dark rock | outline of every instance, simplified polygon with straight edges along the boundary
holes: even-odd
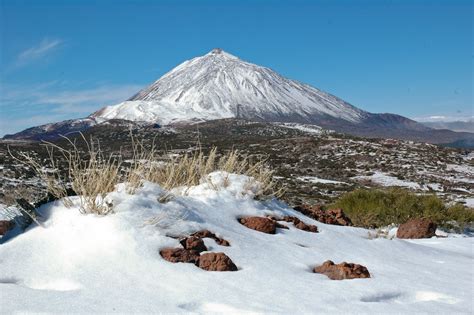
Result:
[[[299,223],[295,224],[295,227],[301,230],[314,233],[318,233],[318,229],[317,226],[313,225],[309,225],[301,221]]]
[[[399,227],[397,231],[397,238],[406,239],[411,239],[430,238],[434,236],[437,228],[437,226],[434,222],[429,219],[417,218],[419,219],[412,219],[401,225]]]
[[[160,255],[166,260],[173,263],[183,262],[184,263],[196,263],[199,259],[199,255],[200,255],[198,251],[178,248],[168,248],[160,250]]]
[[[294,208],[294,209],[316,220],[326,224],[346,226],[351,226],[352,224],[350,218],[346,216],[342,209],[339,208],[335,209],[323,210],[320,206],[316,205],[312,206],[308,205],[301,205]]]
[[[244,217],[246,218],[242,218],[238,219],[240,223],[248,228],[261,232],[269,234],[275,234],[276,232],[276,226],[277,228],[276,222],[268,218],[264,217]]]
[[[14,227],[14,222],[9,220],[0,220],[0,235],[5,235],[8,231]]]
[[[330,279],[335,280],[351,279],[360,278],[370,278],[370,274],[366,267],[358,264],[348,263],[344,262],[336,265],[333,261],[328,260],[321,265],[314,268],[313,273],[320,273],[325,275],[329,277]]]
[[[237,271],[237,267],[229,257],[223,253],[205,253],[199,257],[198,262],[195,264],[200,268],[209,271]]]
[[[290,222],[294,224],[295,225],[301,222],[297,217],[293,216],[285,216],[281,219],[286,222]]]
[[[225,246],[230,246],[230,244],[227,240],[219,238],[216,240],[214,241],[216,241],[218,245]]]
[[[303,222],[301,220],[294,216],[285,216],[281,218],[275,217],[271,217],[269,216],[268,218],[276,219],[280,221],[283,221],[293,223],[295,227],[301,230],[316,233],[318,233],[318,227],[314,225],[310,225]],[[277,221],[277,227],[280,227],[279,224]],[[289,228],[285,226],[284,226],[284,228]]]
[[[288,226],[287,226],[275,221],[276,227],[279,228],[285,229],[289,229]]]
[[[196,236],[190,236],[180,241],[181,245],[185,248],[184,249],[190,250],[194,250],[200,253],[200,252],[207,251],[207,248],[204,243],[202,239]]]
[[[201,230],[190,235],[200,238],[210,238],[214,240],[218,245],[225,246],[230,246],[230,243],[226,240],[222,238],[218,237],[213,233],[208,230]]]

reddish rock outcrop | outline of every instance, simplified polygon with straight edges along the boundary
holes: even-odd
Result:
[[[185,249],[190,250],[194,250],[200,253],[200,252],[207,251],[207,248],[204,243],[202,239],[196,236],[190,236],[180,241],[180,243],[184,248]]]
[[[201,230],[190,235],[192,236],[200,238],[210,238],[214,240],[218,245],[225,246],[230,246],[230,243],[226,240],[222,238],[217,237],[216,234],[213,233],[208,230]]]
[[[13,221],[5,220],[0,220],[0,235],[5,235],[8,231],[14,227],[14,223]]]
[[[229,257],[223,253],[205,253],[200,256],[196,265],[200,268],[209,271],[237,271],[237,267]]]
[[[346,216],[342,209],[339,208],[335,209],[323,210],[320,206],[316,205],[312,206],[308,205],[301,205],[294,208],[294,209],[316,220],[326,224],[346,226],[351,226],[352,224],[350,218]]]
[[[317,226],[313,225],[310,225],[305,223],[296,217],[292,216],[286,216],[281,219],[284,221],[293,223],[295,227],[301,230],[316,233],[318,233],[318,229]]]
[[[178,248],[167,248],[160,251],[160,255],[166,260],[173,263],[179,263],[177,262],[188,263],[196,263],[199,259],[199,255],[200,255],[198,251]]]
[[[318,233],[318,229],[317,226],[313,225],[309,225],[301,221],[299,223],[295,224],[295,227],[301,230],[314,233]]]
[[[273,220],[265,217],[244,217],[246,218],[241,218],[237,220],[243,225],[250,229],[269,234],[275,234],[277,226],[276,221]]]
[[[339,264],[335,264],[332,261],[328,260],[321,265],[314,268],[313,272],[323,274],[333,280],[339,280],[361,278],[370,278],[370,274],[366,267],[358,264],[348,263],[344,262]]]
[[[275,221],[276,222],[277,226],[277,228],[283,228],[288,229],[288,227],[277,222],[276,221],[283,221],[291,223],[293,223],[295,227],[301,230],[316,233],[318,233],[318,227],[314,225],[310,225],[305,223],[296,217],[294,216],[289,216],[279,217],[270,215],[270,216],[266,217],[268,218]]]
[[[397,238],[406,239],[411,239],[430,238],[434,236],[437,228],[437,226],[432,220],[419,218],[417,219],[412,219],[401,225],[399,227],[397,231]]]

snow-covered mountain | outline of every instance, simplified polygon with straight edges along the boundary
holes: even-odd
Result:
[[[220,49],[214,49],[207,54],[184,62],[138,93],[125,102],[112,106],[108,106],[92,115],[97,118],[155,122],[165,124],[179,121],[200,120],[208,120],[233,117],[274,121],[314,122],[316,117],[332,117],[354,123],[359,122],[369,114],[334,96],[310,86],[284,77],[270,69],[246,62]]]
[[[50,139],[69,132],[82,131],[94,125],[112,121],[136,123],[149,123],[163,125],[192,122],[207,121],[225,118],[239,118],[256,121],[311,124],[340,132],[359,136],[403,139],[468,147],[474,147],[474,133],[456,132],[448,130],[434,130],[420,123],[399,115],[386,113],[380,114],[366,112],[337,97],[305,84],[284,77],[270,69],[244,61],[220,49],[214,49],[205,55],[186,61],[167,73],[151,85],[143,89],[126,101],[112,106],[105,107],[84,119],[67,121],[34,127],[13,135],[6,135],[4,139]]]

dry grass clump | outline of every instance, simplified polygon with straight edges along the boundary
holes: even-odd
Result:
[[[144,180],[157,183],[166,190],[186,186],[188,187],[198,185],[210,173],[217,171],[222,171],[231,174],[240,174],[249,176],[259,183],[260,188],[256,195],[257,198],[270,197],[278,197],[282,195],[283,191],[276,188],[276,184],[273,180],[273,172],[267,168],[264,161],[253,162],[247,157],[242,156],[236,149],[219,156],[217,155],[217,148],[212,148],[207,156],[200,150],[191,154],[186,154],[176,157],[171,157],[169,161],[163,164],[154,163],[148,163],[148,169],[142,173]]]
[[[111,205],[106,202],[105,198],[108,193],[113,191],[120,179],[121,159],[113,156],[105,157],[100,148],[95,149],[92,140],[88,146],[88,158],[83,160],[79,151],[73,143],[73,150],[66,150],[62,151],[68,162],[68,170],[71,181],[72,188],[77,195],[80,196],[81,204],[81,210],[85,213],[93,213],[103,215],[109,213],[112,209]]]
[[[10,151],[11,156],[18,161],[25,164],[33,169],[40,177],[46,185],[48,192],[56,198],[63,199],[64,204],[68,207],[72,206],[72,202],[68,197],[68,188],[71,188],[79,196],[81,204],[79,209],[84,213],[92,213],[100,215],[105,215],[112,211],[112,206],[105,201],[106,194],[112,191],[120,179],[121,159],[113,156],[106,157],[100,147],[99,142],[95,143],[91,140],[87,141],[81,133],[82,138],[87,146],[87,150],[84,154],[78,149],[77,145],[68,138],[64,137],[70,144],[70,148],[64,148],[52,143],[45,142],[49,157],[48,162],[48,168],[41,166],[35,159],[28,155],[23,153],[19,153],[19,157],[15,157]],[[67,163],[66,172],[62,172],[59,164],[61,159]]]
[[[72,189],[79,197],[81,204],[81,212],[102,215],[112,212],[112,205],[107,203],[105,196],[114,190],[116,184],[123,182],[127,183],[128,192],[132,194],[146,181],[156,183],[168,191],[178,187],[198,185],[210,172],[219,171],[250,176],[249,185],[257,181],[259,189],[255,198],[280,197],[284,191],[276,188],[276,184],[273,180],[273,172],[268,168],[263,160],[255,162],[233,150],[221,155],[217,154],[217,148],[212,148],[207,156],[200,150],[193,153],[170,158],[163,163],[163,158],[157,155],[154,145],[147,149],[142,142],[136,141],[131,135],[133,156],[129,165],[125,166],[122,162],[121,154],[106,157],[98,142],[88,141],[80,134],[87,148],[83,153],[74,142],[65,136],[69,147],[64,147],[48,142],[44,142],[49,155],[47,169],[32,157],[23,153],[18,153],[18,158],[10,152],[11,156],[18,161],[32,168],[40,177],[46,185],[49,193],[58,199],[62,199],[66,206],[72,206],[72,202],[68,197],[68,190]],[[159,201],[167,201],[172,194],[168,193]],[[59,165],[62,160],[63,164]]]
[[[29,154],[22,152],[17,153],[18,156],[16,156],[10,151],[10,147],[8,147],[8,151],[11,157],[18,162],[30,168],[39,176],[41,180],[45,185],[48,192],[49,193],[56,198],[59,199],[67,197],[67,189],[66,182],[63,177],[58,166],[58,160],[54,156],[54,147],[50,146],[46,146],[48,154],[48,163],[47,167],[42,165],[33,157]],[[63,203],[68,207],[72,205],[69,199],[65,198]]]

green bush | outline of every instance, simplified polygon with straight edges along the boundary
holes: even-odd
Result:
[[[452,206],[447,206],[440,198],[433,194],[427,195],[419,195],[409,191],[399,188],[386,189],[388,190],[374,189],[358,189],[343,195],[329,208],[342,208],[356,226],[375,228],[389,225],[393,223],[398,224],[403,223],[412,218],[429,218],[441,226],[463,228],[466,224],[474,222],[474,210],[461,204],[456,204]]]

